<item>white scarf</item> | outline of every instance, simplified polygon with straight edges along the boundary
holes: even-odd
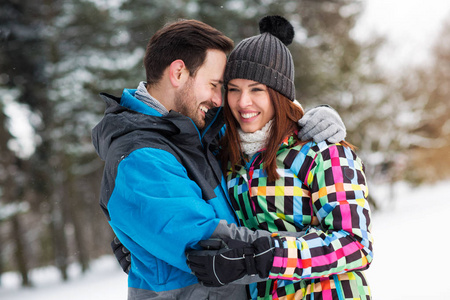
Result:
[[[261,129],[252,133],[248,133],[244,132],[239,128],[238,133],[240,137],[241,147],[244,153],[250,157],[251,157],[257,152],[265,147],[267,138],[268,138],[270,128],[273,120],[268,121]]]

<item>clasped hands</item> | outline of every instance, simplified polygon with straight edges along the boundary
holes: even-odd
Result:
[[[273,263],[273,241],[271,237],[261,237],[250,243],[232,239],[211,239],[199,242],[199,244],[204,250],[190,250],[186,253],[188,265],[194,274],[204,286],[219,287],[242,278],[247,275],[258,275],[262,278],[267,278]]]

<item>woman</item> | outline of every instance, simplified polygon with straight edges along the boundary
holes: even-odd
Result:
[[[368,192],[362,162],[353,151],[352,146],[344,141],[334,144],[323,142],[300,142],[297,136],[298,126],[296,121],[303,116],[302,108],[293,102],[295,97],[293,61],[287,46],[293,40],[293,27],[282,17],[267,17],[260,21],[261,34],[244,40],[238,44],[230,55],[224,77],[227,90],[224,109],[227,130],[222,142],[221,156],[226,175],[229,193],[234,208],[243,225],[252,229],[263,229],[273,232],[271,239],[261,238],[250,244],[234,240],[223,240],[220,247],[209,242],[208,248],[217,250],[206,250],[188,253],[188,262],[197,277],[207,285],[218,286],[254,274],[266,280],[257,284],[257,299],[295,299],[320,299],[371,299],[370,290],[362,271],[368,267],[372,260],[372,245],[370,211],[367,199]]]

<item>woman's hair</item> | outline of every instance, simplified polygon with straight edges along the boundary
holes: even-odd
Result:
[[[282,95],[268,86],[269,96],[273,104],[275,115],[267,139],[266,149],[262,154],[262,158],[264,162],[264,170],[268,173],[269,182],[279,178],[277,171],[276,158],[280,145],[287,136],[298,129],[297,121],[304,115],[303,109]],[[240,144],[240,138],[238,134],[239,124],[232,114],[231,110],[228,104],[227,93],[225,97],[224,114],[226,126],[226,132],[221,141],[221,152],[220,157],[222,161],[222,166],[225,173],[228,162],[231,162],[233,173],[235,170],[235,166],[241,162],[243,154]]]
[[[206,57],[207,50],[218,50],[227,54],[232,50],[234,45],[233,41],[218,30],[202,22],[195,20],[180,20],[169,24],[157,31],[152,37],[148,43],[144,59],[144,65],[146,72],[146,80],[148,85],[154,85],[158,83],[162,76],[165,69],[175,60],[180,59],[184,62],[191,76],[195,76],[196,72],[202,65]]]
[[[277,153],[283,140],[289,135],[298,130],[298,120],[302,118],[304,114],[303,109],[287,98],[269,87],[268,88],[269,95],[274,107],[274,118],[269,133],[265,150],[262,153],[262,160],[264,164],[264,170],[267,174],[269,183],[279,178],[276,161]],[[239,164],[243,165],[242,156],[243,158],[243,152],[241,148],[240,139],[238,132],[239,124],[234,117],[228,104],[228,98],[226,92],[225,97],[224,114],[226,126],[226,131],[224,136],[221,141],[221,150],[220,157],[224,174],[226,175],[229,161],[231,163],[232,171],[235,172],[235,166]],[[341,141],[340,143],[344,146],[354,149],[354,146],[347,142]],[[299,139],[297,142],[299,145],[306,144],[308,141],[301,142]]]

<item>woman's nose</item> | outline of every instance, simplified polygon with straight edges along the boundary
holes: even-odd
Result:
[[[242,107],[246,107],[251,105],[252,103],[251,97],[247,93],[243,92],[245,93],[242,93],[240,98],[239,101],[239,105]]]

